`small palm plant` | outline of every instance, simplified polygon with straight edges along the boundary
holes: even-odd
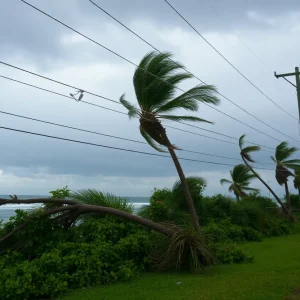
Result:
[[[192,74],[183,71],[183,65],[170,59],[172,55],[169,53],[162,53],[150,52],[141,61],[134,74],[133,83],[139,108],[125,100],[124,94],[121,96],[120,101],[128,111],[129,118],[138,117],[140,122],[140,132],[149,145],[158,151],[163,152],[169,151],[176,168],[183,187],[185,197],[195,230],[199,231],[199,224],[198,219],[189,189],[180,163],[174,150],[180,150],[170,142],[165,129],[160,120],[202,122],[213,123],[195,116],[185,116],[173,115],[174,111],[181,109],[189,111],[197,111],[201,102],[217,105],[220,101],[216,96],[216,88],[211,85],[199,85],[191,89],[178,96],[174,96],[179,83],[187,79],[192,78]]]
[[[226,184],[230,184],[229,189],[229,191],[234,193],[237,199],[237,201],[239,201],[241,196],[242,197],[247,196],[247,192],[259,192],[259,189],[251,188],[249,187],[251,180],[252,180],[257,177],[253,174],[250,174],[250,169],[246,166],[242,164],[240,164],[236,166],[230,172],[231,177],[231,181],[227,179],[221,179],[220,182],[222,185],[226,183]]]
[[[272,160],[276,163],[276,171],[275,176],[278,183],[285,186],[285,188],[287,204],[289,210],[291,209],[289,189],[288,188],[288,177],[290,176],[294,176],[294,175],[289,169],[296,171],[300,169],[300,160],[298,159],[289,159],[298,149],[294,147],[289,147],[287,142],[281,142],[276,148],[275,153],[275,157],[271,156]]]

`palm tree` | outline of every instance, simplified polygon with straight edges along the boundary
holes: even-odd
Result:
[[[294,186],[297,191],[298,189],[298,193],[300,197],[300,171],[298,170],[297,169],[294,175]]]
[[[244,133],[239,139],[240,154],[243,160],[246,165],[256,177],[259,180],[263,183],[272,194],[275,198],[281,207],[284,212],[288,215],[290,215],[292,221],[296,220],[295,219],[292,213],[286,207],[279,197],[277,196],[273,190],[261,177],[253,168],[249,163],[250,162],[254,163],[256,161],[252,159],[251,154],[252,152],[256,152],[260,150],[261,149],[259,146],[255,145],[244,147],[245,139],[246,135]]]
[[[288,143],[286,142],[282,142],[276,147],[275,154],[275,159],[272,155],[272,159],[276,164],[276,172],[275,176],[278,183],[285,186],[286,197],[288,209],[290,210],[291,209],[289,189],[288,188],[288,177],[290,176],[294,176],[294,174],[288,170],[291,169],[297,171],[300,167],[300,160],[298,159],[289,159],[298,149],[294,147],[288,147]]]
[[[242,164],[240,164],[236,166],[230,172],[231,177],[231,181],[226,179],[221,179],[220,182],[223,186],[224,183],[230,184],[229,189],[229,191],[234,193],[237,199],[237,201],[239,201],[241,196],[242,197],[247,196],[247,192],[259,192],[259,190],[254,188],[250,188],[249,185],[252,179],[253,179],[257,176],[250,174],[250,169],[246,166]]]
[[[161,120],[201,122],[213,123],[195,116],[180,116],[171,114],[176,110],[181,109],[192,111],[198,111],[198,102],[202,102],[217,105],[220,100],[215,96],[216,92],[216,88],[211,85],[199,85],[191,89],[178,96],[174,96],[179,83],[187,79],[192,78],[191,74],[181,70],[184,68],[181,64],[170,59],[172,55],[169,53],[163,53],[149,52],[141,61],[134,74],[133,81],[136,97],[140,110],[134,105],[125,100],[124,93],[119,100],[128,110],[129,118],[138,117],[140,122],[140,132],[149,145],[158,151],[163,152],[169,151],[181,180],[187,205],[192,218],[195,230],[199,231],[199,224],[198,219],[192,198],[180,163],[174,150],[180,150],[170,142],[165,129],[161,123]]]

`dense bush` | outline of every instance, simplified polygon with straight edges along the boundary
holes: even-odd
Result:
[[[207,225],[203,227],[204,232],[209,235],[211,240],[215,242],[229,242],[233,241],[234,242],[257,241],[262,241],[262,234],[250,227],[240,226],[230,223],[230,220],[223,220],[217,223],[212,222]]]
[[[216,244],[215,249],[215,251],[216,257],[219,263],[226,264],[236,263],[251,262],[253,261],[254,257],[248,254],[244,251],[235,245],[225,243],[227,244]]]
[[[292,208],[296,209],[300,209],[300,195],[292,194],[290,196],[290,200]]]
[[[122,221],[113,217],[106,217],[102,219],[90,219],[75,227],[69,229],[64,236],[60,236],[55,242],[57,229],[53,230],[53,235],[48,235],[47,239],[52,239],[52,245],[48,244],[42,251],[35,249],[41,247],[42,242],[38,240],[33,240],[31,246],[23,246],[13,252],[8,251],[0,260],[0,295],[5,295],[5,299],[38,299],[46,297],[52,297],[70,288],[83,287],[96,284],[111,283],[131,278],[146,267],[148,261],[147,252],[150,246],[150,239],[147,231],[134,223]],[[24,257],[30,250],[34,255],[29,260]],[[37,226],[32,232],[42,238],[37,232],[41,227]]]

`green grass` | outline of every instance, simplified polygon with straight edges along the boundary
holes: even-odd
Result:
[[[252,300],[263,300],[282,299],[291,293],[293,289],[300,286],[300,234],[267,239],[262,242],[254,243],[248,243],[240,246],[255,257],[254,263],[245,264],[223,265],[210,267],[202,274],[195,275],[179,273],[174,274],[144,274],[140,278],[124,283],[120,283],[113,285],[76,290],[64,297],[60,298],[62,300],[115,300],[119,299],[126,300],[157,300],[155,299],[174,300],[196,299],[211,300],[234,299],[239,300],[243,299]]]

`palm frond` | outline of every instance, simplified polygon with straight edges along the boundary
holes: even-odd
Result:
[[[220,182],[221,185],[226,184],[224,183],[231,184],[232,184],[232,181],[225,179],[221,179]]]
[[[217,91],[215,87],[211,85],[200,85],[193,88],[182,94],[176,98],[158,107],[156,110],[157,113],[169,113],[177,109],[182,108],[191,111],[198,111],[198,102],[202,102],[217,105],[221,101],[214,95]]]
[[[172,194],[168,206],[175,211],[178,209],[187,209],[186,205],[185,196],[181,181],[177,180],[174,184],[172,188]],[[206,180],[204,178],[196,176],[190,176],[185,179],[189,188],[192,199],[195,201],[200,194],[206,186],[207,184]]]
[[[161,147],[158,146],[158,142],[157,144],[155,141],[149,134],[142,126],[138,127],[140,128],[140,132],[141,134],[150,146],[156,150],[160,152],[167,152],[166,150]]]
[[[247,191],[260,192],[260,189],[247,187],[242,187],[243,190]]]
[[[240,149],[242,149],[244,144],[246,135],[244,133],[239,139],[239,145]]]
[[[251,162],[255,162],[255,160],[253,160],[250,154],[251,152],[255,152],[260,150],[261,148],[259,146],[253,145],[254,146],[250,146],[243,148],[241,148],[241,154],[246,160]]]
[[[174,73],[175,71],[180,70],[184,66],[179,63],[171,60],[170,58],[173,54],[166,52],[163,53],[151,52],[143,58],[135,72],[133,81],[138,103],[143,110],[147,111],[164,101],[168,101],[174,96],[176,84],[184,80],[192,77],[192,75],[186,72],[184,73]]]
[[[96,205],[114,208],[128,212],[133,212],[133,207],[132,205],[128,203],[127,199],[115,196],[115,195],[108,193],[104,193],[99,191],[95,189],[82,189],[84,190],[79,190],[71,193],[70,196],[71,199],[79,203],[91,205]]]
[[[295,153],[298,149],[295,147],[289,147],[287,141],[286,143],[285,141],[281,143],[276,147],[275,154],[276,161],[285,162],[283,161],[289,158],[289,157]]]
[[[132,104],[126,100],[124,99],[125,95],[124,93],[120,98],[120,102],[126,109],[127,107],[128,113],[128,115],[130,119],[136,117],[140,116],[139,115],[139,111],[138,108],[137,108]]]
[[[181,116],[163,115],[159,115],[158,118],[167,119],[167,120],[176,121],[180,121],[197,122],[204,122],[208,123],[213,124],[213,122],[208,121],[204,119],[193,116]]]

